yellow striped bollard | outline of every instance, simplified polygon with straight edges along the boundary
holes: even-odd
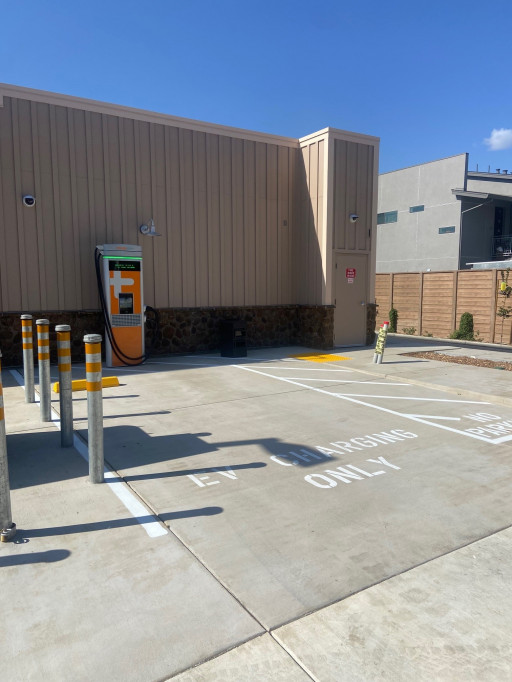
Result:
[[[33,347],[33,334],[32,315],[25,314],[21,315],[22,333],[23,356],[24,374],[25,403],[35,403],[34,374]]]
[[[36,320],[38,344],[39,389],[40,397],[40,413],[42,422],[51,422],[51,390],[50,367],[49,327],[49,320],[45,319]]]
[[[89,460],[89,477],[92,483],[101,483],[104,479],[104,459],[103,426],[102,384],[101,344],[102,336],[95,334],[84,335],[86,362],[86,381],[88,412],[88,438]]]
[[[61,447],[69,447],[73,445],[73,418],[72,395],[71,351],[71,327],[68,325],[58,325],[54,328],[57,334],[57,348],[58,358],[59,380],[60,417],[61,435]]]
[[[10,498],[10,489],[8,467],[7,454],[6,433],[4,417],[3,390],[1,376],[1,360],[0,362],[0,540],[4,542],[9,541],[16,534],[16,526],[12,521]],[[0,351],[0,358],[3,356]]]

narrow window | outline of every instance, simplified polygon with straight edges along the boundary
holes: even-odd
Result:
[[[378,225],[382,224],[393,223],[397,222],[397,218],[398,212],[396,211],[391,211],[389,212],[379,213],[377,217],[377,223]]]
[[[417,206],[412,206],[409,208],[409,212],[412,213],[420,212],[424,211],[424,205],[415,205]]]
[[[454,233],[455,231],[455,226],[449,226],[447,227],[442,227],[438,229],[439,234]]]

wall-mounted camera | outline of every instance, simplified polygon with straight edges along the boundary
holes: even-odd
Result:
[[[27,207],[31,207],[35,206],[36,200],[34,196],[30,195],[24,195],[22,199],[23,205]]]
[[[349,219],[351,223],[355,223],[359,219],[359,215],[354,213],[350,213],[352,214],[349,214]]]

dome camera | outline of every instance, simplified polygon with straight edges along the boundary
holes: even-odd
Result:
[[[351,223],[355,223],[358,220],[359,216],[358,214],[352,213],[349,215],[349,219]]]
[[[23,205],[27,207],[32,207],[35,205],[36,201],[35,197],[31,195],[26,195],[22,197]]]

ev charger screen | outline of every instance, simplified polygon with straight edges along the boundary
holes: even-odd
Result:
[[[133,293],[119,293],[119,310],[120,314],[133,314]]]

